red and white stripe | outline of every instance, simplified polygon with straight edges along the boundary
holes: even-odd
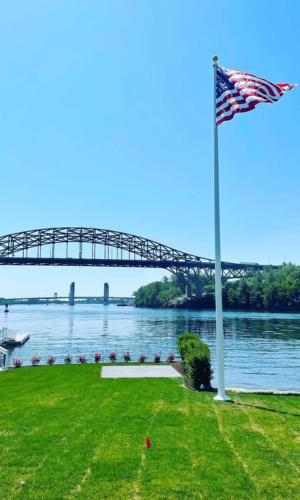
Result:
[[[236,89],[226,91],[217,99],[216,106],[216,122],[217,126],[224,121],[228,121],[234,117],[235,113],[246,112],[254,109],[257,104],[264,102],[269,103],[273,103],[278,101],[284,93],[296,87],[297,85],[290,85],[286,83],[282,84],[274,84],[266,80],[253,75],[234,70],[222,68],[229,80]]]

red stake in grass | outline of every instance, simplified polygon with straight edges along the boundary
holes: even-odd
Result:
[[[94,371],[94,375],[95,377],[95,373]]]
[[[150,448],[151,444],[150,446],[150,441],[149,437],[147,438],[146,439],[146,445],[147,449]]]

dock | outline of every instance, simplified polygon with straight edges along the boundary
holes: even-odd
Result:
[[[14,339],[12,339],[8,338],[2,345],[5,347],[15,347],[23,345],[30,337],[30,334],[16,334],[16,338]]]
[[[22,345],[30,338],[30,334],[26,333],[22,334],[17,333],[7,328],[2,328],[0,331],[0,344],[4,347],[17,347]]]

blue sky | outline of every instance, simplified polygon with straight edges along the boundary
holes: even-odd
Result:
[[[133,233],[200,256],[214,258],[213,216],[213,79],[212,56],[217,53],[220,65],[251,73],[274,82],[300,83],[298,57],[300,3],[292,0],[283,10],[281,2],[252,0],[250,9],[242,9],[239,1],[159,0],[46,1],[18,1],[2,3],[0,19],[1,97],[1,234],[43,227],[80,226],[104,228]],[[298,117],[300,93],[298,88],[288,93],[275,105],[264,104],[219,126],[220,155],[222,260],[279,264],[285,259],[300,264],[299,135]],[[165,274],[164,270],[19,268],[1,268],[0,296],[67,294],[71,280],[76,282],[76,292],[82,294],[102,294],[104,281],[109,281],[112,295],[129,295],[139,286],[160,278]]]

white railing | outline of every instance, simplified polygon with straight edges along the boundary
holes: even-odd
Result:
[[[0,371],[7,371],[8,369],[8,351],[5,349],[1,347],[0,348]]]
[[[16,340],[17,335],[16,332],[13,331],[7,328],[3,327],[4,328],[0,329],[0,344],[4,342],[9,339],[10,340]]]

